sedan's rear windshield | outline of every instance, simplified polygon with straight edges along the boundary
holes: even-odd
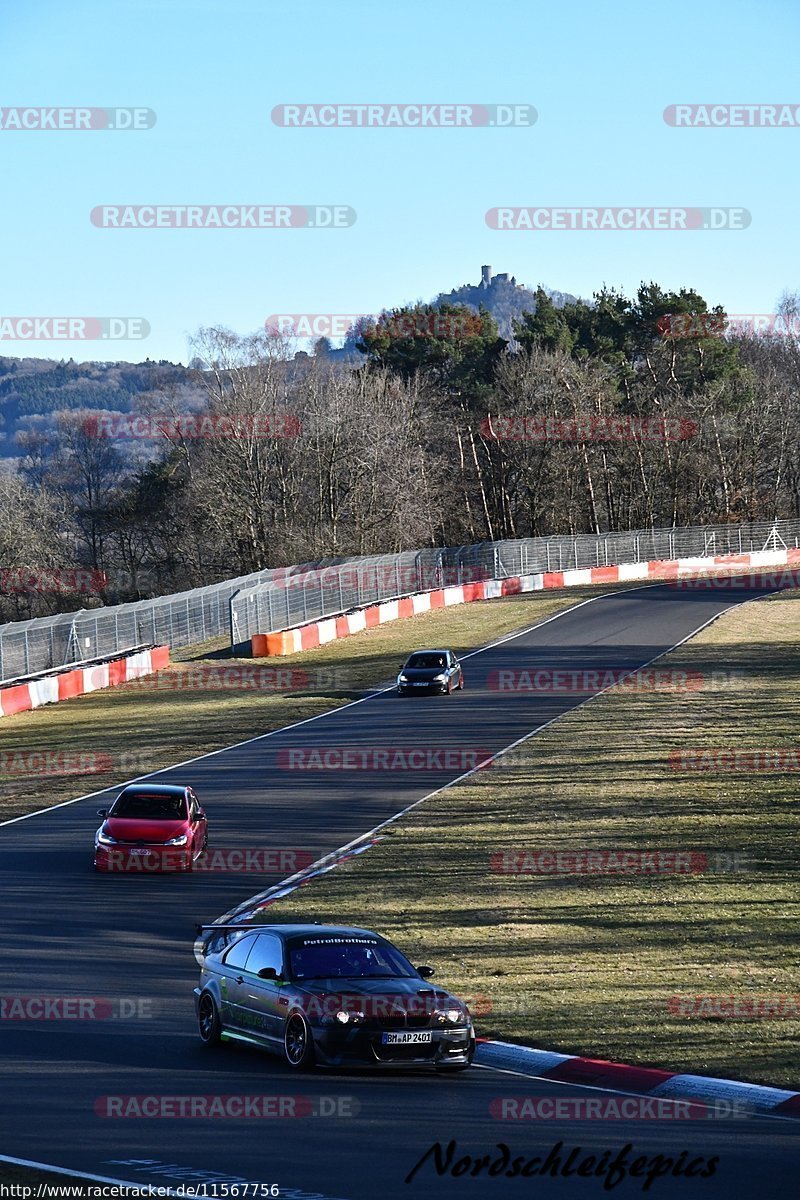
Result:
[[[181,819],[186,817],[186,802],[184,796],[178,795],[137,793],[124,793],[120,795],[110,811],[109,815],[116,818],[149,819]]]
[[[414,975],[413,968],[400,952],[393,947],[376,939],[350,939],[320,935],[295,939],[289,943],[289,963],[292,977],[298,980],[316,978],[372,978],[409,977]]]
[[[418,653],[412,655],[406,664],[409,669],[425,669],[446,668],[446,658],[443,654],[427,653]]]

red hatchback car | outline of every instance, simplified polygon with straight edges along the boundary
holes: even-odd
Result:
[[[119,795],[109,810],[98,810],[98,815],[105,819],[95,835],[94,868],[102,872],[153,873],[160,871],[192,871],[195,862],[206,848],[208,840],[208,821],[191,787],[145,783],[128,785]]]

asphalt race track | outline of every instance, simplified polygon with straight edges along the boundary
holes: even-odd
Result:
[[[501,1096],[597,1096],[599,1092],[477,1068],[451,1079],[423,1074],[326,1073],[297,1077],[275,1058],[240,1047],[205,1050],[196,1036],[192,994],[198,971],[192,951],[195,921],[208,922],[287,874],[95,875],[90,868],[92,837],[110,792],[0,827],[2,888],[3,996],[106,997],[113,1013],[103,1019],[2,1021],[2,1154],[143,1184],[200,1188],[242,1180],[281,1185],[280,1197],[373,1200],[406,1196],[466,1197],[521,1196],[787,1197],[796,1194],[800,1148],[797,1122],[777,1119],[501,1122],[490,1115],[490,1101]],[[466,692],[447,698],[404,699],[381,693],[321,718],[158,774],[161,781],[191,782],[209,812],[213,847],[301,848],[317,856],[341,847],[462,771],[286,771],[280,751],[317,747],[450,747],[497,751],[581,702],[585,697],[493,692],[484,686],[491,671],[532,667],[631,669],[650,661],[730,606],[753,597],[753,590],[682,590],[662,585],[605,596],[466,659]],[[430,1158],[407,1184],[403,1182],[434,1141],[458,1143],[453,1157],[498,1155],[497,1142],[507,1142],[512,1156],[544,1155],[560,1141],[562,1160],[574,1146],[598,1158],[632,1143],[631,1157],[720,1158],[712,1177],[660,1177],[643,1193],[644,1177],[628,1178],[609,1189],[595,1176],[516,1177],[437,1174]],[[99,1097],[140,1096],[284,1096],[282,1118],[104,1117]],[[364,912],[364,924],[380,929],[380,912]]]

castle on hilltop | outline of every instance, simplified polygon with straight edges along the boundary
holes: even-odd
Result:
[[[481,279],[478,288],[483,291],[491,290],[497,283],[509,283],[513,287],[517,286],[517,282],[515,276],[509,277],[508,273],[499,273],[493,277],[492,265],[481,265]]]

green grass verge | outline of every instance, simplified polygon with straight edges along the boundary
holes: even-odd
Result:
[[[794,592],[730,612],[659,664],[703,673],[707,686],[693,691],[633,692],[626,688],[604,694],[506,755],[501,764],[429,800],[386,830],[378,846],[269,908],[267,920],[317,920],[373,926],[398,943],[414,961],[435,964],[438,979],[472,1002],[479,1034],[574,1053],[800,1089],[796,1050],[800,1009],[779,1019],[699,1019],[672,1012],[672,996],[800,997],[796,947],[800,913],[797,775],[754,771],[682,771],[669,765],[669,753],[690,748],[773,748],[796,746],[800,721],[800,604]],[[492,854],[507,850],[625,849],[739,853],[738,871],[671,876],[502,874],[492,867]],[[738,681],[719,674],[739,671]]]
[[[541,593],[462,605],[405,618],[304,653],[273,659],[231,659],[220,640],[177,652],[175,665],[142,681],[103,690],[27,713],[0,718],[0,820],[22,815],[268,732],[336,708],[364,692],[392,681],[399,665],[411,649],[429,644],[448,645],[461,653],[543,619],[584,599],[613,588],[578,588],[556,593]],[[225,686],[255,667],[265,669],[244,687]]]

